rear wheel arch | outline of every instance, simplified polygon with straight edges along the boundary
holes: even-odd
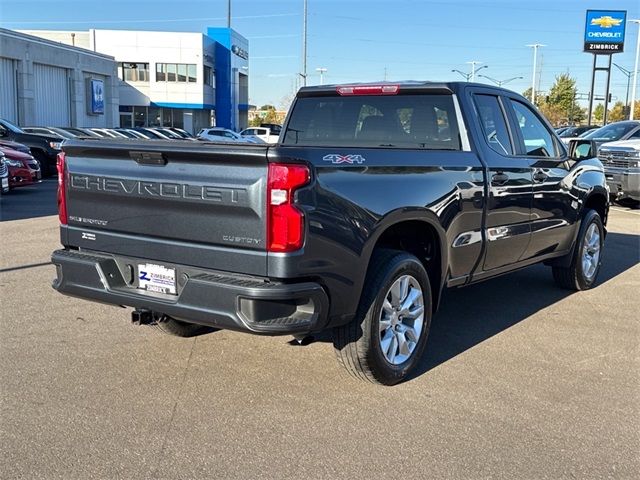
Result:
[[[444,230],[437,222],[424,215],[405,216],[398,218],[394,215],[386,220],[378,229],[375,236],[370,239],[367,254],[367,268],[365,272],[365,278],[370,269],[373,253],[378,249],[389,249],[405,251],[415,256],[420,260],[428,274],[431,286],[431,292],[433,300],[433,312],[437,310],[447,270],[448,258]]]

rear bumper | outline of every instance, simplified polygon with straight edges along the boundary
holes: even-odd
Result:
[[[52,263],[56,264],[57,276],[52,287],[63,294],[104,303],[150,310],[189,322],[220,328],[270,335],[291,334],[302,334],[320,330],[327,324],[328,298],[323,288],[319,284],[311,282],[293,283],[280,283],[261,278],[236,276],[179,265],[170,265],[176,272],[178,295],[173,295],[150,292],[137,288],[137,276],[131,268],[134,264],[148,260],[117,257],[100,253],[88,253],[72,250],[58,250],[52,254]]]

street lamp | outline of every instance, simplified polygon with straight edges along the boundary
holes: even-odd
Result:
[[[619,69],[627,78],[627,86],[625,104],[628,108],[629,104],[629,97],[630,87],[631,77],[633,74],[633,72],[629,70],[614,63],[612,64]]]
[[[327,72],[327,68],[323,67],[316,68],[316,70],[317,71],[318,71],[320,75],[320,85],[323,85],[323,74]]]
[[[470,73],[466,73],[461,71],[457,69],[452,69],[451,72],[455,72],[460,74],[468,83],[471,76],[471,74]]]
[[[635,105],[636,93],[638,78],[638,74],[640,50],[640,19],[632,19],[628,22],[638,24],[638,29],[636,50],[635,63],[633,74],[633,86],[631,100],[631,105],[629,117],[629,121],[634,119],[634,109]]]
[[[525,78],[521,76],[511,78],[504,80],[498,80],[488,76],[484,75],[477,75],[480,77],[486,78],[495,84],[500,87],[505,84],[515,80],[521,79]]]
[[[535,91],[537,62],[537,54],[538,48],[547,46],[542,44],[537,43],[535,44],[529,44],[525,46],[533,48],[533,63],[532,86],[531,101],[535,106]]]
[[[483,62],[475,61],[468,61],[470,62],[466,62],[466,63],[471,65],[471,68],[470,81],[473,82],[475,81],[475,74],[480,70],[486,68],[488,68],[488,65],[483,65],[483,66],[476,69],[475,67],[477,64],[481,64]]]

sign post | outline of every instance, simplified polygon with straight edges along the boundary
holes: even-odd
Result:
[[[604,116],[603,123],[606,124],[608,108],[612,59],[612,54],[623,52],[626,21],[626,11],[612,10],[587,10],[584,40],[584,52],[594,54],[589,102],[588,123],[591,124],[593,108],[596,71],[607,71],[606,92],[604,102]],[[608,63],[606,67],[598,67],[597,59],[599,55],[608,55]]]

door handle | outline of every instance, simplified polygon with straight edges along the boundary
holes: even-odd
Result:
[[[545,181],[548,177],[548,175],[541,170],[538,170],[534,172],[533,177],[534,182],[541,183]]]
[[[508,182],[509,178],[509,176],[501,172],[494,174],[491,179],[491,183],[494,185],[503,185]]]

